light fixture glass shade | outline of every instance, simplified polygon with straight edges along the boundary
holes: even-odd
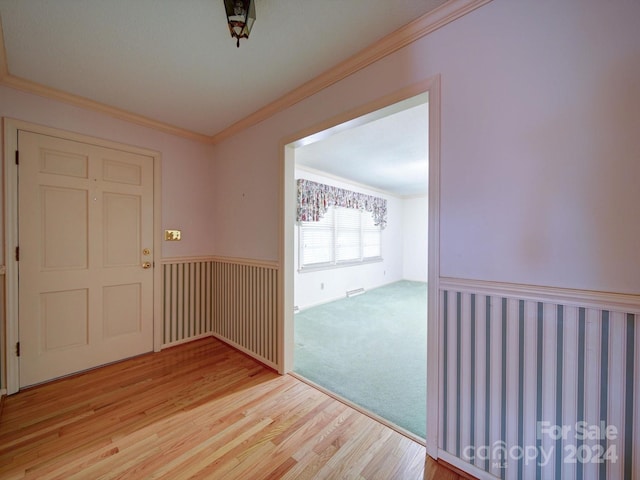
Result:
[[[254,22],[256,18],[255,11],[255,5],[254,0],[224,0],[225,7],[228,24],[231,36],[237,39],[237,46],[239,47],[240,38],[248,38]]]

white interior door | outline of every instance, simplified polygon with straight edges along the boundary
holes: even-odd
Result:
[[[18,140],[20,163],[18,168],[19,278],[19,337],[20,343],[19,376],[20,388],[153,350],[153,161],[151,157],[20,130]]]

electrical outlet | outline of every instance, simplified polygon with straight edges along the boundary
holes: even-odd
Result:
[[[324,283],[320,283],[320,289],[323,290],[324,290]]]

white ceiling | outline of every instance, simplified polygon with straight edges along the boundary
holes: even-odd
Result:
[[[200,135],[213,136],[309,81],[422,15],[443,4],[447,0],[256,0],[257,19],[249,39],[242,41],[239,49],[229,34],[222,0],[0,0],[0,14],[8,71],[13,76],[81,97]],[[350,123],[349,128],[339,127],[296,152],[296,163],[402,196],[426,194],[428,165],[426,97],[406,101]]]
[[[0,0],[0,8],[8,70],[12,75],[199,134],[214,135],[359,52],[379,39],[447,1],[440,0],[256,0],[257,19],[248,40],[242,40],[239,49],[229,34],[222,0]]]
[[[428,112],[427,95],[423,94],[393,105],[325,132],[305,141],[295,149],[295,160],[297,165],[314,170],[323,172],[403,197],[426,194],[428,190]]]

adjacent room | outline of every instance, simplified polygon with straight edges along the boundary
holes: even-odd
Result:
[[[425,93],[371,112],[366,118],[356,119],[336,132],[325,132],[295,149],[295,175],[297,195],[297,213],[294,237],[295,292],[295,349],[294,372],[407,434],[424,441],[426,430],[426,369],[428,193],[428,105]]]

